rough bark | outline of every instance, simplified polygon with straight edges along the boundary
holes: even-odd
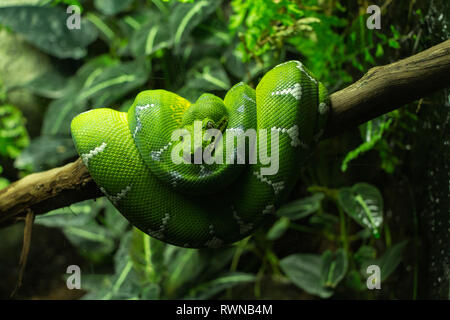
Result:
[[[331,112],[325,135],[329,137],[334,136],[346,130],[434,92],[450,86],[450,39],[442,43],[410,57],[391,64],[370,69],[361,79],[349,86],[331,95]],[[93,181],[80,159],[61,167],[29,175],[0,191],[0,225],[8,225],[22,219],[30,209],[36,214],[40,214],[84,200],[100,197],[102,194]]]

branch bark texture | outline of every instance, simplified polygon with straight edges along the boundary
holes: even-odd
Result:
[[[360,80],[330,96],[331,104],[331,112],[325,133],[325,137],[331,137],[367,121],[441,89],[450,87],[450,39],[442,43],[410,57],[391,64],[370,69]],[[101,192],[93,181],[82,161],[79,159],[62,167],[29,175],[0,191],[0,226],[6,226],[24,218],[25,214],[31,210],[36,214],[46,213],[51,210],[67,206],[77,202],[102,196]]]

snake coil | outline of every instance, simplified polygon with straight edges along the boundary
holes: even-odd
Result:
[[[253,232],[268,213],[273,213],[291,191],[299,177],[299,169],[311,153],[313,147],[323,132],[329,108],[329,102],[326,88],[298,61],[289,61],[277,66],[265,74],[255,90],[241,82],[230,89],[223,100],[211,94],[202,94],[194,104],[175,94],[164,90],[151,90],[140,92],[127,113],[107,108],[94,109],[80,114],[72,120],[71,129],[75,147],[94,180],[106,196],[123,215],[135,226],[151,236],[168,243],[191,248],[218,247],[240,240]]]

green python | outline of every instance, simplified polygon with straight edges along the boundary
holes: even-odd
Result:
[[[223,100],[211,94],[205,93],[193,104],[174,93],[163,90],[149,90],[139,93],[128,112],[120,112],[107,108],[94,109],[78,115],[72,120],[71,131],[76,149],[94,180],[104,194],[133,225],[154,238],[175,245],[193,248],[211,247],[216,248],[239,240],[251,234],[286,198],[297,182],[301,165],[306,161],[324,129],[329,108],[328,94],[324,86],[299,61],[289,61],[275,67],[265,74],[255,90],[241,82],[230,89]],[[276,169],[268,173],[270,166]]]

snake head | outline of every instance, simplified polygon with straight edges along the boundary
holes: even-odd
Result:
[[[195,120],[193,124],[184,126],[185,134],[180,137],[180,141],[183,145],[183,150],[189,150],[189,152],[183,154],[184,159],[193,164],[195,158],[200,159],[207,148],[214,150],[216,144],[220,139],[227,126],[227,117],[223,116],[218,122],[208,117],[200,120]]]
[[[198,99],[195,104],[192,104],[186,112],[182,121],[182,128],[185,129],[186,134],[179,138],[184,145],[182,150],[189,150],[189,153],[185,152],[183,154],[184,159],[192,163],[198,163],[198,161],[194,161],[194,159],[202,159],[202,155],[206,148],[212,148],[213,151],[215,144],[219,139],[226,128],[228,123],[228,112],[223,100],[212,94],[203,94]]]

